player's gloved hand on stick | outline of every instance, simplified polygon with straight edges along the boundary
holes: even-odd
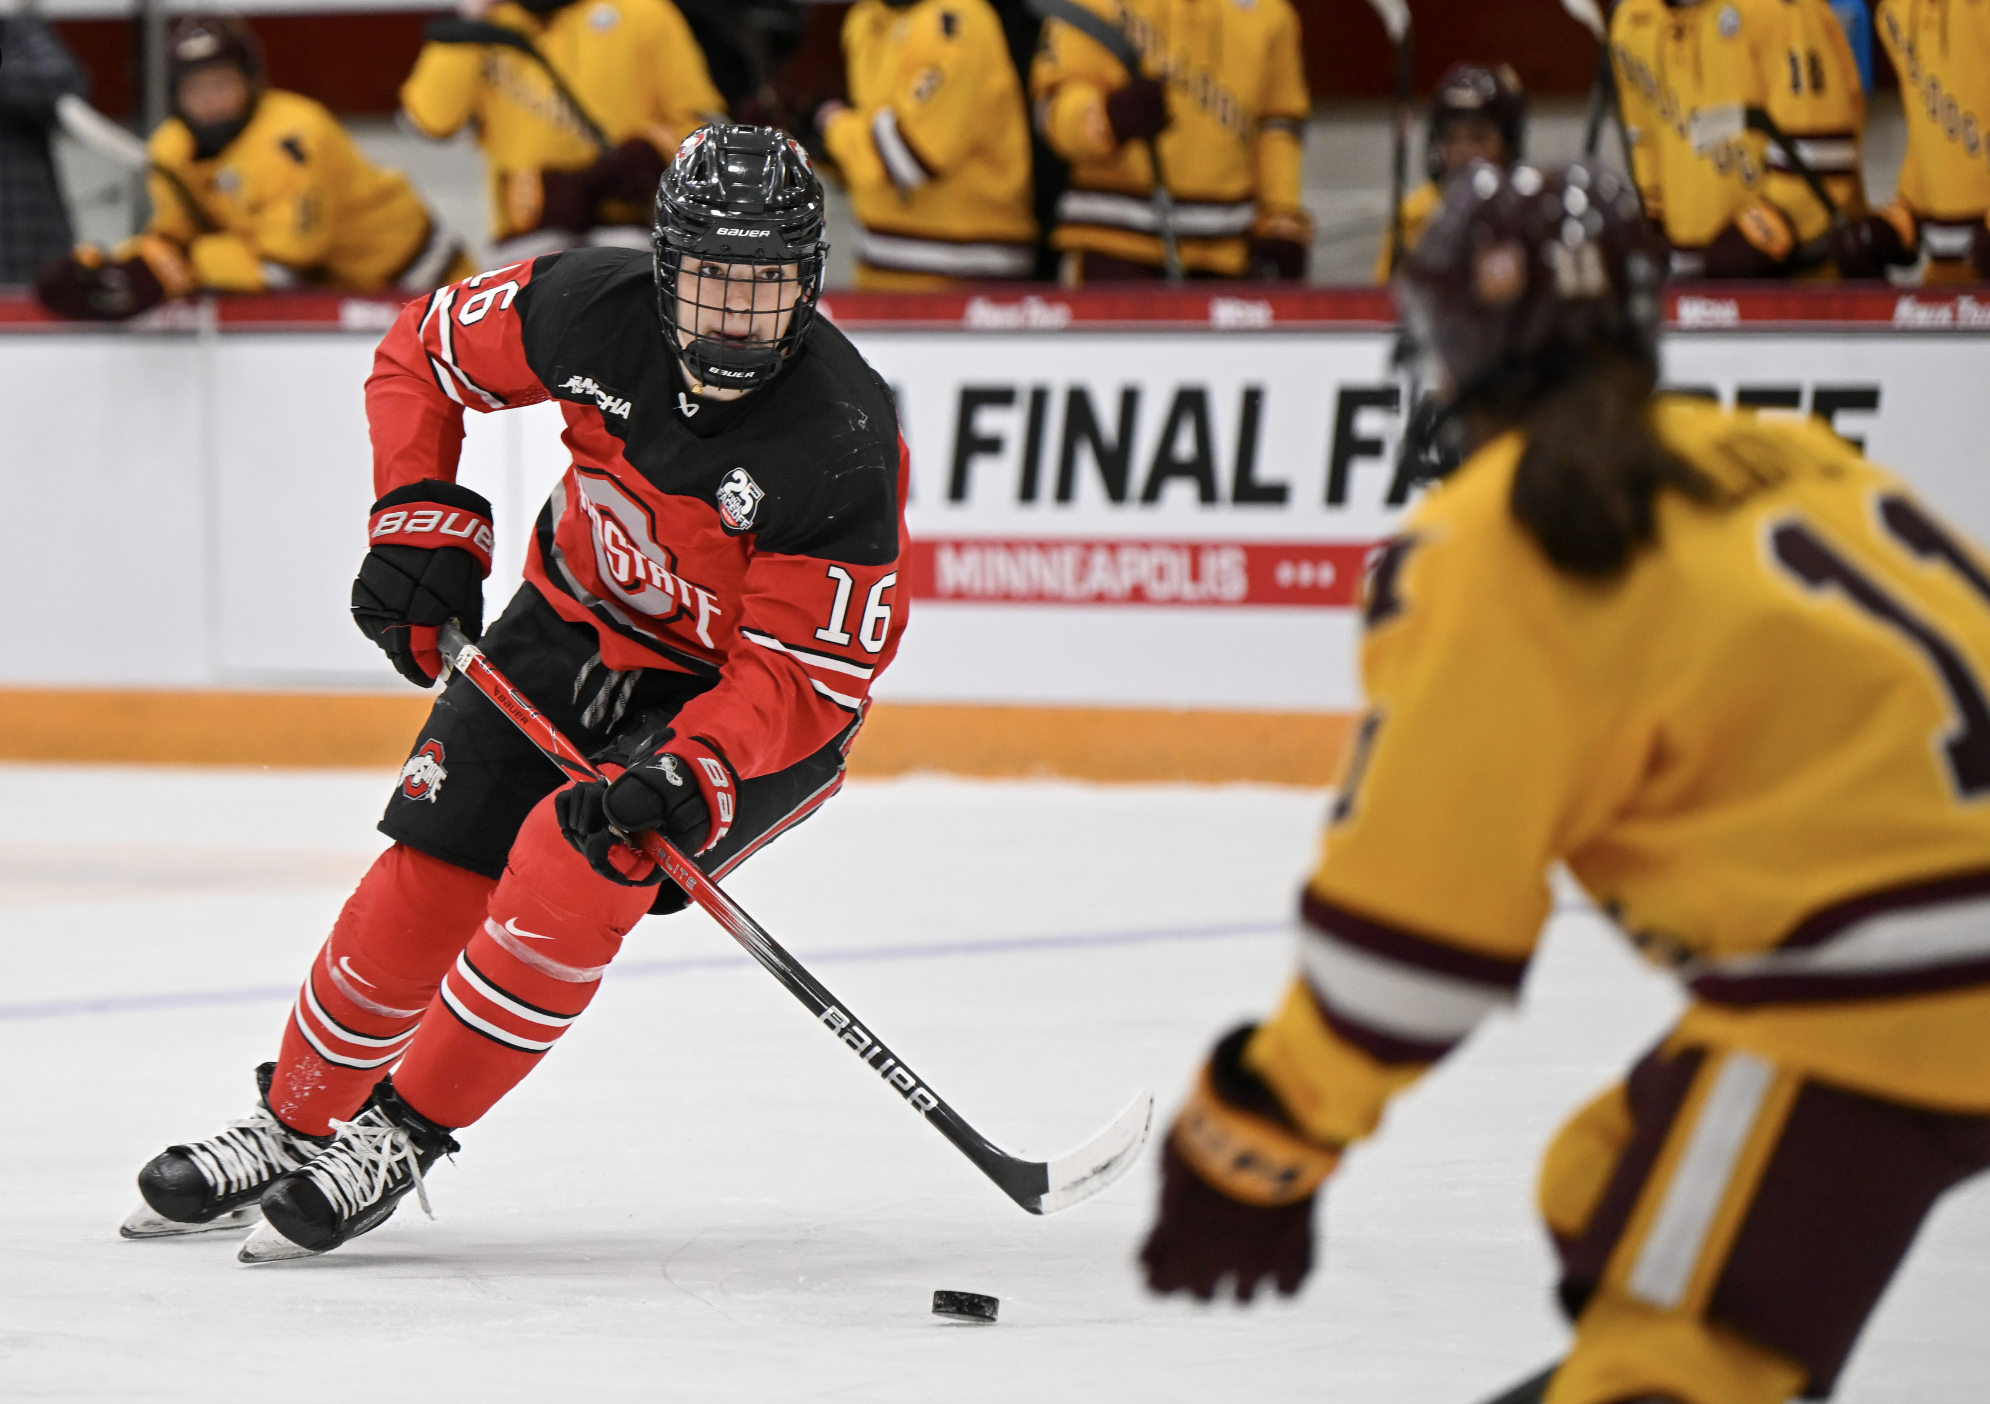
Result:
[[[1313,1210],[1318,1188],[1339,1161],[1339,1148],[1320,1144],[1299,1131],[1271,1088],[1242,1064],[1242,1054],[1256,1026],[1246,1024],[1219,1041],[1163,1146],[1160,1213],[1141,1253],[1149,1287],[1161,1295],[1184,1289],[1211,1301],[1226,1278],[1232,1279],[1238,1300],[1251,1301],[1260,1282],[1270,1278],[1282,1294],[1293,1295],[1313,1266]]]
[[[658,833],[684,854],[696,856],[721,840],[729,830],[736,812],[737,780],[719,753],[695,740],[672,740],[668,749],[644,759],[611,779],[571,786],[555,797],[555,813],[564,836],[598,874],[622,886],[654,886],[664,876],[653,860],[629,843],[631,836],[647,830]]]
[[[1734,222],[1721,231],[1704,251],[1705,273],[1710,278],[1758,279],[1777,276],[1795,249],[1795,236],[1786,218],[1777,209],[1759,202],[1739,212]]]
[[[1918,258],[1918,249],[1913,245],[1911,218],[1907,234],[1886,213],[1875,213],[1832,229],[1828,241],[1830,256],[1840,275],[1848,279],[1883,279],[1887,267],[1912,265]]]
[[[84,246],[69,257],[49,263],[41,272],[36,283],[36,296],[49,311],[60,317],[77,320],[119,321],[134,317],[160,304],[167,296],[165,287],[143,258],[135,256],[113,263],[95,246]]]
[[[1121,144],[1138,139],[1152,139],[1168,126],[1170,121],[1164,85],[1156,80],[1141,78],[1111,92],[1105,99],[1106,116],[1115,139]]]
[[[439,627],[454,618],[468,639],[480,638],[483,615],[482,582],[489,574],[494,543],[490,504],[480,495],[455,483],[432,479],[397,488],[378,500],[370,512],[368,536],[370,546],[352,590],[351,611],[359,630],[384,650],[397,672],[418,686],[429,687],[442,670],[436,639]]]
[[[1250,241],[1248,259],[1251,276],[1258,279],[1301,280],[1306,276],[1312,231],[1310,216],[1298,211],[1273,211],[1261,215]]]

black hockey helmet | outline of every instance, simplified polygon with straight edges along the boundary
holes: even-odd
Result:
[[[667,337],[697,381],[714,388],[753,389],[771,382],[790,361],[811,326],[821,288],[826,252],[823,187],[802,147],[777,129],[715,123],[693,132],[680,146],[658,187],[652,240],[659,313]],[[788,312],[784,328],[777,314]]]
[[[1509,170],[1478,161],[1447,184],[1442,204],[1393,283],[1402,322],[1395,359],[1409,377],[1403,456],[1426,477],[1440,477],[1456,463],[1462,446],[1459,412],[1478,405],[1512,412],[1606,351],[1655,368],[1666,254],[1648,227],[1633,188],[1615,172],[1578,163],[1551,173],[1523,164]]]
[[[1445,176],[1441,152],[1441,136],[1445,125],[1456,118],[1479,117],[1493,124],[1501,134],[1508,164],[1523,159],[1526,94],[1518,76],[1509,64],[1457,63],[1445,71],[1434,93],[1429,111],[1425,150],[1427,174],[1432,181],[1442,181]]]

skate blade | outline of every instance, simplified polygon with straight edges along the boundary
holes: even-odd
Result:
[[[247,1229],[261,1222],[261,1211],[258,1205],[245,1206],[203,1223],[188,1223],[164,1218],[143,1201],[120,1225],[120,1237],[133,1240],[187,1236]]]
[[[252,1265],[270,1262],[318,1256],[320,1250],[309,1249],[293,1242],[268,1223],[264,1222],[259,1224],[238,1252],[238,1261]]]

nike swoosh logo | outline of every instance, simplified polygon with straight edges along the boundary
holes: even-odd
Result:
[[[350,957],[340,959],[339,964],[342,970],[352,979],[369,988],[374,988],[374,983],[358,975],[356,971],[350,966]]]
[[[508,919],[504,924],[504,929],[514,936],[526,939],[541,940],[555,939],[551,936],[527,931],[516,926],[515,919]]]

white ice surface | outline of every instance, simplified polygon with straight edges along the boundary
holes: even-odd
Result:
[[[1381,1140],[1353,1154],[1325,1197],[1324,1265],[1297,1300],[1211,1307],[1146,1297],[1131,1265],[1155,1192],[1151,1157],[1101,1197],[1046,1220],[1022,1214],[847,1056],[700,914],[644,923],[585,1020],[432,1178],[433,1224],[411,1202],[383,1229],[324,1259],[248,1270],[233,1262],[235,1236],[131,1244],[116,1237],[138,1165],[169,1141],[209,1134],[250,1102],[252,1065],[273,1054],[288,993],[369,855],[388,776],[0,767],[0,1167],[0,1397],[139,1400],[558,1399],[950,1401],[1358,1401],[1467,1404],[1554,1356],[1566,1338],[1549,1302],[1552,1262],[1529,1206],[1537,1153],[1561,1116],[1637,1054],[1677,1008],[1671,989],[1630,962],[1592,913],[1558,914],[1518,1017],[1498,1019],[1393,1110]],[[856,786],[737,875],[735,894],[971,1121],[1009,1150],[1047,1157],[1091,1134],[1144,1082],[1160,1091],[1163,1119],[1212,1036],[1275,998],[1293,959],[1283,920],[1313,846],[1321,795],[1265,788],[1119,788],[917,780]],[[1855,1404],[1960,1404],[1990,1395],[1990,1187],[1977,1185],[1940,1207],[1871,1328],[1839,1395]],[[999,1295],[999,1326],[957,1326],[928,1314],[939,1287]]]

